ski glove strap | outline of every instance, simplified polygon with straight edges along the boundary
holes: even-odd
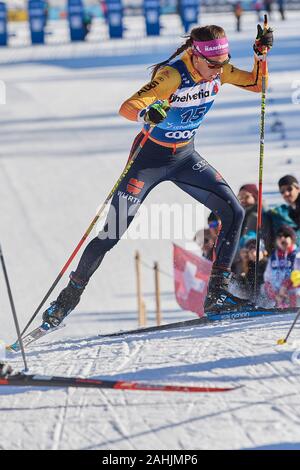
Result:
[[[272,48],[273,44],[273,31],[271,28],[263,29],[258,23],[257,28],[257,34],[255,42],[253,46],[254,51],[257,55],[259,57],[266,53]]]
[[[144,121],[148,124],[152,125],[153,126],[158,124],[162,122],[167,116],[167,112],[168,112],[170,108],[168,100],[164,100],[162,101],[156,102],[150,106],[149,106],[144,115]]]

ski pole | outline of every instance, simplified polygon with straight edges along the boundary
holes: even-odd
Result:
[[[257,234],[256,245],[256,255],[255,270],[254,293],[254,297],[256,303],[258,294],[258,269],[259,265],[260,243],[262,232],[262,204],[263,182],[264,149],[265,127],[265,116],[266,94],[266,87],[267,65],[267,57],[265,51],[263,55],[262,66],[262,84],[261,105],[260,128],[260,148],[259,171],[259,177],[258,200],[258,206],[257,225],[256,230]],[[268,29],[267,15],[264,15],[264,30]]]
[[[300,316],[300,308],[288,332],[285,338],[282,338],[277,341],[277,344],[280,345],[287,343],[287,341],[298,320]]]
[[[25,372],[29,371],[28,370],[25,352],[20,330],[19,324],[13,299],[12,293],[6,268],[4,257],[1,245],[0,243],[0,257],[3,271],[7,289],[9,299],[12,313],[18,338],[18,340],[20,345],[22,356],[24,364]]]
[[[138,156],[141,150],[144,146],[148,138],[152,131],[153,127],[151,127],[145,134],[142,140],[134,152],[132,156],[128,162],[125,168],[100,208],[97,212],[94,218],[78,244],[69,258],[59,273],[55,280],[42,300],[36,309],[34,313],[26,325],[21,334],[22,337],[32,322],[36,317],[42,307],[53,291],[68,268],[82,246],[85,241],[100,218],[104,210],[118,188],[120,184],[127,174]]]

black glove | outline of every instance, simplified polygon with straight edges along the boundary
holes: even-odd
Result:
[[[260,56],[267,52],[272,48],[273,44],[273,31],[271,28],[263,29],[258,23],[257,28],[257,34],[255,42],[253,46],[253,48],[255,52],[258,56]]]
[[[165,119],[170,108],[168,100],[162,100],[164,101],[157,102],[149,106],[144,116],[144,121],[149,124],[153,126],[158,124],[164,120]]]

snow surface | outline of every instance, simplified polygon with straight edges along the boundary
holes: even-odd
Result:
[[[218,386],[242,383],[243,388],[226,394],[196,395],[88,390],[0,388],[0,449],[191,449],[300,448],[299,362],[297,356],[299,327],[286,346],[276,347],[276,340],[285,334],[294,316],[222,323],[217,325],[110,339],[96,335],[137,326],[134,262],[135,250],[139,249],[148,266],[157,260],[168,275],[161,276],[163,318],[165,322],[194,318],[193,314],[181,311],[174,298],[172,274],[172,240],[141,240],[123,239],[106,258],[101,268],[94,276],[78,308],[67,321],[67,327],[30,348],[28,358],[32,373],[105,377],[169,383]],[[96,36],[86,44],[74,45],[63,44],[32,48],[24,42],[17,47],[0,51],[0,79],[5,81],[7,89],[7,104],[1,107],[0,188],[1,240],[21,325],[25,324],[76,245],[122,170],[138,126],[119,117],[117,113],[120,103],[148,79],[147,66],[165,58],[177,45],[181,31],[176,18],[167,17],[162,39],[137,41],[134,32],[141,27],[136,17],[128,27],[126,40],[96,43]],[[271,75],[267,106],[264,187],[271,203],[281,202],[277,187],[278,178],[288,172],[299,176],[299,105],[292,103],[293,87],[300,78],[299,45],[299,12],[292,12],[286,24],[274,19],[276,43],[269,60]],[[260,95],[225,86],[197,136],[196,145],[201,154],[219,170],[236,191],[243,183],[257,181]],[[237,35],[231,15],[205,15],[201,23],[220,23],[225,25],[232,46],[233,62],[237,67],[250,69],[253,63],[251,50],[257,20],[251,13],[244,16],[244,32]],[[170,183],[163,183],[147,198],[146,207],[160,202],[186,204],[194,201]],[[16,337],[1,273],[1,339],[10,342]],[[153,271],[143,266],[143,288],[148,314],[148,325],[154,324],[155,309]],[[284,131],[272,132],[271,127],[278,118],[283,123]],[[10,360],[15,367],[22,368],[20,357],[15,355]],[[192,247],[191,238],[175,241],[183,246]],[[67,281],[66,275],[51,298],[57,294]]]

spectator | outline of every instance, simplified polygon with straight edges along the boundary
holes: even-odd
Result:
[[[285,0],[278,0],[278,7],[281,17],[282,20],[285,20]]]
[[[108,24],[108,9],[106,0],[100,0],[100,6],[102,14],[104,18],[106,24]]]
[[[233,7],[234,9],[234,13],[236,20],[236,31],[239,32],[241,31],[241,17],[243,13],[243,10],[242,5],[240,1],[239,1],[235,3]]]
[[[46,27],[48,22],[50,9],[49,1],[45,1],[44,4],[44,18],[45,24],[44,26]]]
[[[216,242],[221,229],[221,219],[216,215],[212,212],[211,212],[208,218],[208,225],[210,233],[215,242]]]
[[[251,231],[256,233],[257,223],[257,210],[258,190],[256,184],[244,184],[240,189],[237,196],[239,200],[241,205],[245,211],[245,215],[241,231],[241,238]]]
[[[244,184],[240,189],[238,194],[238,198],[241,204],[245,211],[245,215],[241,231],[240,248],[245,244],[245,240],[248,240],[249,235],[251,235],[251,238],[256,238],[257,223],[258,211],[258,203],[257,205],[258,197],[258,190],[256,184]],[[269,216],[266,216],[267,212],[268,212],[265,203],[262,208],[262,216],[263,220],[262,231],[262,237],[266,244],[266,237],[270,235],[271,230]]]
[[[238,193],[238,198],[241,205],[245,211],[244,221],[243,222],[241,232],[239,248],[235,257],[232,267],[232,272],[237,275],[241,275],[243,273],[248,262],[247,255],[247,250],[245,250],[245,244],[250,237],[251,239],[256,238],[257,220],[257,208],[258,190],[256,184],[246,184],[241,186]]]
[[[240,275],[237,277],[237,281],[245,296],[246,297],[254,300],[255,275],[256,259],[256,233],[255,237],[251,238],[245,243],[245,247],[243,249],[243,266],[244,268]],[[267,266],[268,260],[267,253],[263,240],[260,240],[260,246],[258,267],[257,288],[257,292],[260,292],[262,286],[264,282],[264,274]]]
[[[257,21],[260,22],[258,23],[263,22],[263,18],[261,14],[262,8],[263,10],[263,5],[262,0],[254,0],[254,8],[257,14]]]
[[[202,253],[205,258],[213,262],[214,258],[215,241],[213,239],[210,234],[209,230],[205,229],[204,234],[204,238],[202,248]]]
[[[203,256],[213,262],[215,259],[215,247],[219,233],[221,229],[221,221],[218,216],[211,212],[208,218],[208,223],[209,229],[199,230],[194,237],[194,241],[201,247]]]
[[[84,13],[83,19],[84,35],[84,39],[86,39],[87,35],[90,33],[92,25],[93,17],[93,16],[90,12],[86,11]]]
[[[271,253],[264,276],[265,283],[264,286],[266,294],[274,303],[276,307],[283,308],[292,307],[296,306],[296,300],[295,291],[291,279],[291,274],[294,268],[295,259],[297,254],[296,237],[295,231],[288,225],[280,227],[276,234],[276,249]]]
[[[278,183],[280,192],[283,198],[286,203],[276,207],[267,212],[265,228],[266,233],[265,240],[267,243],[267,249],[269,253],[275,248],[275,235],[281,225],[287,225],[294,229],[296,233],[296,241],[298,246],[300,246],[300,188],[298,180],[293,175],[286,175],[280,179]]]
[[[215,247],[217,243],[218,237],[221,230],[221,226],[222,226],[220,218],[212,212],[211,212],[208,218],[208,224],[210,236],[213,242],[213,246],[212,253],[211,261],[215,262],[216,256]]]
[[[268,20],[270,20],[271,19],[272,9],[273,0],[264,0],[264,6],[265,10],[268,15]]]

